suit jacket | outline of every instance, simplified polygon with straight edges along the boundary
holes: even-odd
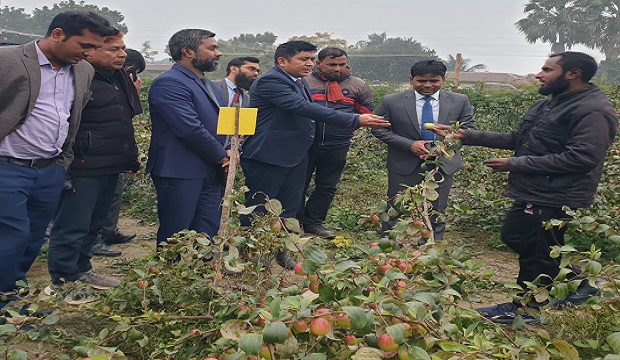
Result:
[[[377,113],[382,116],[391,123],[391,127],[384,129],[373,129],[371,133],[388,145],[388,152],[387,167],[389,171],[404,175],[412,173],[421,160],[409,150],[414,141],[423,140],[417,115],[415,93],[413,90],[385,96],[382,101]],[[441,90],[439,96],[439,108],[438,123],[445,124],[452,122],[462,122],[466,128],[472,129],[476,127],[473,116],[473,111],[466,95]],[[452,175],[464,166],[459,150],[452,159],[445,159],[442,169],[447,175]]]
[[[10,133],[24,124],[34,107],[39,94],[41,83],[41,75],[38,57],[34,42],[18,46],[0,48],[0,142]],[[59,157],[58,164],[67,167],[72,161],[74,157],[72,147],[80,121],[82,109],[89,100],[91,93],[89,89],[94,73],[93,67],[87,61],[81,61],[77,64],[72,66],[74,79],[75,95],[69,118],[69,127],[67,137],[62,147],[62,152]]]
[[[213,83],[218,90],[219,90],[222,97],[224,106],[228,106],[228,104],[231,99],[229,99],[228,87],[225,80],[222,79],[220,80],[213,81]],[[241,107],[245,107],[245,108],[249,107],[250,98],[246,90],[241,89],[242,93],[241,94],[241,103],[242,103]]]
[[[274,67],[254,82],[250,90],[250,107],[258,108],[257,126],[255,135],[249,137],[244,141],[242,157],[259,161],[269,164],[286,167],[293,167],[297,165],[306,157],[315,137],[316,121],[322,121],[343,128],[357,128],[359,115],[342,112],[313,103],[306,80],[302,79],[304,87],[299,87],[289,75],[278,67]]]
[[[209,87],[195,74],[189,69],[176,63],[171,69],[158,77],[152,83],[149,94],[149,102],[152,127],[152,133],[146,171],[156,176],[186,179],[202,179],[215,172],[221,172],[220,161],[227,155],[223,143],[226,137],[216,134],[220,103],[224,102],[210,80],[205,80]]]

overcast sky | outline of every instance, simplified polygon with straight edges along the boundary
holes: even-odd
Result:
[[[163,50],[170,36],[179,29],[192,27],[208,29],[216,33],[217,39],[228,39],[243,33],[260,33],[270,31],[278,35],[278,43],[286,41],[289,37],[297,35],[311,35],[317,32],[329,32],[336,38],[345,38],[350,44],[367,39],[367,34],[387,32],[388,37],[411,37],[427,47],[435,50],[440,57],[447,58],[449,54],[462,53],[463,57],[472,59],[472,64],[482,63],[488,66],[490,71],[524,74],[537,72],[549,53],[551,45],[542,43],[528,44],[514,26],[515,22],[523,17],[523,8],[528,0],[355,0],[343,1],[253,0],[219,1],[197,0],[86,0],[86,4],[92,4],[120,11],[125,17],[125,22],[129,29],[126,39],[127,46],[139,49],[144,41],[150,40],[154,50],[160,51],[158,58],[165,57]],[[0,0],[0,6],[23,7],[27,11],[47,5],[51,6],[61,0]],[[600,61],[603,57],[599,52],[578,47],[573,49],[590,53]]]

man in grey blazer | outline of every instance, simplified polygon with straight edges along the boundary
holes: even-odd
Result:
[[[422,166],[429,155],[429,147],[436,137],[432,131],[424,130],[423,123],[437,123],[446,124],[460,121],[466,129],[475,129],[473,111],[466,95],[440,90],[445,81],[446,66],[442,62],[435,60],[426,60],[414,64],[411,69],[410,83],[413,89],[384,97],[377,112],[392,124],[390,128],[372,130],[372,134],[388,145],[387,167],[388,171],[388,196],[392,204],[394,198],[403,188],[402,184],[413,187],[422,181],[424,172]],[[439,198],[433,202],[433,208],[444,215],[447,205],[447,201],[454,174],[464,166],[460,153],[457,151],[452,159],[445,159],[440,170],[443,179],[438,188]],[[433,218],[434,240],[443,240],[445,222]],[[388,230],[396,223],[396,218],[386,223],[383,229]],[[426,244],[426,239],[420,238],[418,245]]]
[[[259,59],[254,57],[238,57],[233,59],[227,64],[226,75],[224,79],[213,81],[213,83],[221,93],[226,106],[232,106],[236,97],[241,107],[249,107],[249,97],[248,92],[252,84],[258,77],[260,70]]]
[[[105,36],[117,34],[118,30],[113,28],[107,20],[92,12],[65,12],[57,15],[52,21],[45,37],[38,41],[19,46],[0,49],[0,155],[0,291],[8,296],[0,299],[0,308],[15,298],[16,282],[26,280],[25,276],[37,256],[44,241],[45,230],[56,209],[62,189],[67,167],[74,158],[71,148],[80,120],[82,109],[90,97],[89,87],[94,74],[93,67],[83,60],[91,50],[101,47]]]

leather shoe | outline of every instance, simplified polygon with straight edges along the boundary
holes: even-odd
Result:
[[[290,270],[295,268],[294,267],[298,264],[294,257],[292,253],[288,251],[282,251],[284,252],[279,252],[276,256],[276,262],[281,266],[286,269]]]
[[[111,249],[108,245],[103,242],[97,242],[92,246],[91,251],[92,256],[93,256],[116,257],[121,256],[122,252]]]
[[[313,235],[326,239],[331,239],[336,237],[336,234],[330,230],[326,229],[323,225],[319,224],[310,224],[304,226],[304,233],[307,234]]]
[[[125,234],[122,233],[117,230],[112,234],[108,236],[102,236],[103,240],[104,243],[108,245],[119,244],[127,243],[131,240],[136,237],[137,233]]]

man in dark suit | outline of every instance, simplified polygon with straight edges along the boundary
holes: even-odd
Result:
[[[46,228],[56,209],[62,189],[67,167],[73,159],[72,145],[80,120],[82,109],[90,97],[89,87],[94,74],[92,66],[82,60],[93,50],[103,45],[104,37],[117,32],[107,20],[92,12],[63,12],[54,17],[43,39],[17,47],[0,48],[0,134],[0,292],[10,295],[0,301],[0,308],[15,298],[8,293],[15,291],[17,281],[26,279],[26,274],[37,256],[44,241]]]
[[[174,34],[168,44],[171,56],[176,62],[170,70],[155,79],[150,89],[149,100],[152,128],[152,134],[146,171],[150,173],[157,192],[159,225],[157,236],[158,245],[180,230],[189,229],[204,232],[211,236],[217,235],[219,227],[221,198],[223,194],[223,181],[224,169],[229,164],[229,154],[223,145],[225,137],[216,134],[219,107],[223,104],[223,99],[211,81],[204,77],[204,72],[214,71],[222,54],[211,31],[199,29],[184,29]]]
[[[466,95],[440,90],[445,81],[446,66],[442,62],[434,60],[428,60],[415,63],[411,69],[410,83],[414,89],[383,97],[378,114],[384,116],[392,125],[387,129],[374,129],[371,133],[388,145],[387,167],[388,171],[388,196],[393,204],[394,197],[403,189],[402,184],[413,187],[422,181],[424,172],[422,166],[429,155],[429,146],[435,138],[434,133],[423,128],[423,122],[446,124],[453,122],[461,122],[465,128],[475,129],[473,111]],[[457,151],[452,159],[444,159],[440,172],[443,179],[438,188],[439,198],[433,202],[433,208],[443,214],[445,213],[449,193],[453,180],[453,175],[464,166],[460,153]],[[433,218],[434,240],[443,240],[445,223]],[[396,223],[395,219],[386,223],[385,230],[389,229]],[[427,241],[423,238],[419,240],[420,246]]]
[[[289,218],[295,217],[301,204],[308,159],[308,151],[314,140],[317,120],[343,128],[372,127],[385,127],[390,124],[374,114],[357,114],[342,112],[313,103],[305,77],[311,72],[314,64],[316,46],[304,41],[292,41],[279,45],[274,56],[276,66],[258,79],[250,88],[250,107],[258,107],[257,131],[245,141],[241,162],[249,191],[246,195],[246,207],[265,203],[265,195],[272,199],[278,199],[282,204],[284,210],[280,217]],[[296,262],[289,253],[280,253],[276,258],[279,264],[287,268],[293,268]]]
[[[231,60],[227,65],[227,76],[223,79],[212,82],[220,92],[223,98],[225,106],[232,106],[236,99],[241,107],[249,107],[249,97],[247,92],[260,73],[259,59],[254,57],[238,57]]]

